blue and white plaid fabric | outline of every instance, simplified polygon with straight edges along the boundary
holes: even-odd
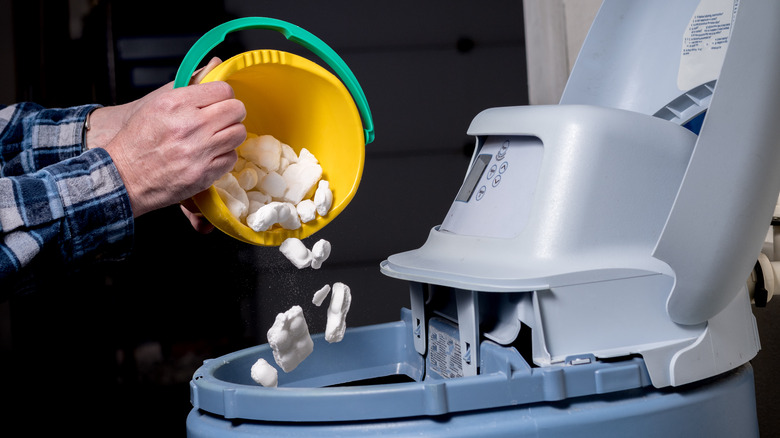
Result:
[[[47,253],[47,261],[57,263],[66,268],[73,269],[98,260],[117,260],[128,256],[132,246],[134,223],[128,195],[120,176],[109,154],[101,148],[83,151],[82,136],[86,116],[95,104],[63,109],[45,109],[34,103],[21,103],[10,106],[0,106],[0,240],[0,280],[9,278],[20,272],[43,252]]]

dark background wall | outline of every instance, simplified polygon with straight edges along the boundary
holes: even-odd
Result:
[[[472,118],[484,108],[527,103],[522,6],[520,1],[494,1],[489,9],[472,1],[396,1],[366,2],[357,0],[276,2],[266,1],[48,1],[2,0],[0,17],[12,17],[13,33],[2,34],[4,71],[16,77],[1,84],[3,103],[28,100],[55,107],[92,102],[107,104],[128,102],[172,79],[184,53],[199,36],[220,23],[240,16],[261,15],[287,20],[305,28],[332,46],[352,69],[368,97],[376,127],[376,141],[367,147],[365,169],[360,188],[352,203],[333,223],[305,242],[309,247],[319,238],[329,239],[334,251],[322,269],[298,271],[274,248],[250,247],[216,232],[205,236],[195,233],[175,206],[137,219],[136,250],[126,262],[96,267],[67,277],[51,272],[33,293],[3,303],[3,375],[10,375],[8,404],[0,415],[33,431],[53,428],[108,428],[119,435],[183,435],[186,415],[190,409],[188,381],[203,360],[263,342],[276,314],[296,304],[304,306],[311,332],[324,331],[324,313],[311,310],[310,297],[321,285],[342,281],[351,287],[354,299],[347,323],[354,326],[397,320],[408,299],[407,283],[383,277],[377,265],[390,254],[421,246],[430,228],[441,221],[459,186],[470,157],[472,141],[465,133]],[[255,48],[279,48],[311,57],[274,32],[257,30],[231,36],[213,52],[224,59]]]
[[[441,222],[459,186],[470,156],[473,141],[465,134],[470,121],[480,111],[489,107],[528,104],[522,1],[497,0],[485,3],[462,0],[409,1],[213,1],[88,0],[52,1],[0,0],[0,56],[6,61],[0,72],[0,103],[29,100],[53,107],[95,102],[107,105],[130,101],[171,80],[185,52],[198,37],[216,25],[235,17],[257,15],[287,20],[305,28],[332,46],[353,70],[368,97],[376,127],[376,141],[367,147],[364,176],[354,201],[333,223],[305,242],[309,246],[322,237],[333,243],[333,254],[321,270],[297,270],[275,249],[247,246],[216,232],[205,236],[195,233],[175,206],[137,219],[136,250],[128,260],[69,274],[54,272],[42,279],[35,292],[0,303],[0,372],[4,379],[1,431],[17,423],[32,435],[36,432],[75,429],[82,435],[152,435],[183,436],[185,417],[190,408],[188,381],[203,360],[263,342],[276,314],[296,304],[310,309],[310,295],[323,284],[341,281],[353,288],[353,304],[347,323],[354,326],[397,320],[401,307],[408,306],[407,284],[380,275],[377,265],[390,254],[421,246],[431,227]],[[270,31],[247,31],[230,37],[213,52],[224,59],[246,50],[274,47],[311,56]],[[312,333],[324,330],[324,313],[311,311],[306,314]],[[758,359],[776,357],[776,347],[770,342]],[[755,366],[769,375],[769,364]]]

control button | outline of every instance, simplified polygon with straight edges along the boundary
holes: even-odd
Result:
[[[487,174],[487,178],[488,180],[492,179],[495,175],[498,168],[496,164],[494,164],[489,170]]]
[[[500,149],[496,155],[496,160],[499,161],[504,159],[506,155],[510,142],[509,140],[506,140],[502,145]]]
[[[476,200],[478,201],[482,199],[485,194],[487,190],[486,185],[485,187],[484,185],[480,187],[476,195]]]
[[[508,162],[503,162],[498,171],[499,171],[500,174],[503,174],[506,170],[508,167]]]
[[[497,187],[500,184],[501,180],[501,175],[498,175],[493,179],[492,184],[493,187]]]

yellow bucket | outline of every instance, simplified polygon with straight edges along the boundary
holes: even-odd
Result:
[[[302,225],[301,229],[289,230],[276,226],[264,232],[257,232],[242,223],[230,213],[213,186],[193,197],[194,202],[204,216],[219,230],[246,243],[268,246],[277,246],[290,236],[302,239],[315,233],[335,218],[354,197],[362,175],[365,155],[365,145],[373,141],[373,124],[363,92],[351,72],[336,54],[320,40],[297,26],[278,20],[260,17],[250,17],[234,20],[217,27],[205,35],[193,46],[180,67],[174,86],[186,86],[195,68],[205,55],[231,31],[250,28],[262,28],[278,30],[291,40],[303,45],[322,58],[341,78],[308,59],[291,53],[274,50],[254,50],[237,55],[225,61],[211,71],[201,82],[221,80],[231,84],[237,98],[244,103],[248,114],[244,122],[247,132],[258,135],[271,135],[290,146],[298,153],[305,147],[318,159],[323,171],[322,179],[328,181],[333,194],[332,208],[328,213]]]

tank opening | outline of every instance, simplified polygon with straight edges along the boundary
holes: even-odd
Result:
[[[342,387],[365,386],[383,385],[387,384],[410,383],[415,382],[414,379],[404,374],[393,374],[395,375],[382,376],[335,384],[326,387]]]

